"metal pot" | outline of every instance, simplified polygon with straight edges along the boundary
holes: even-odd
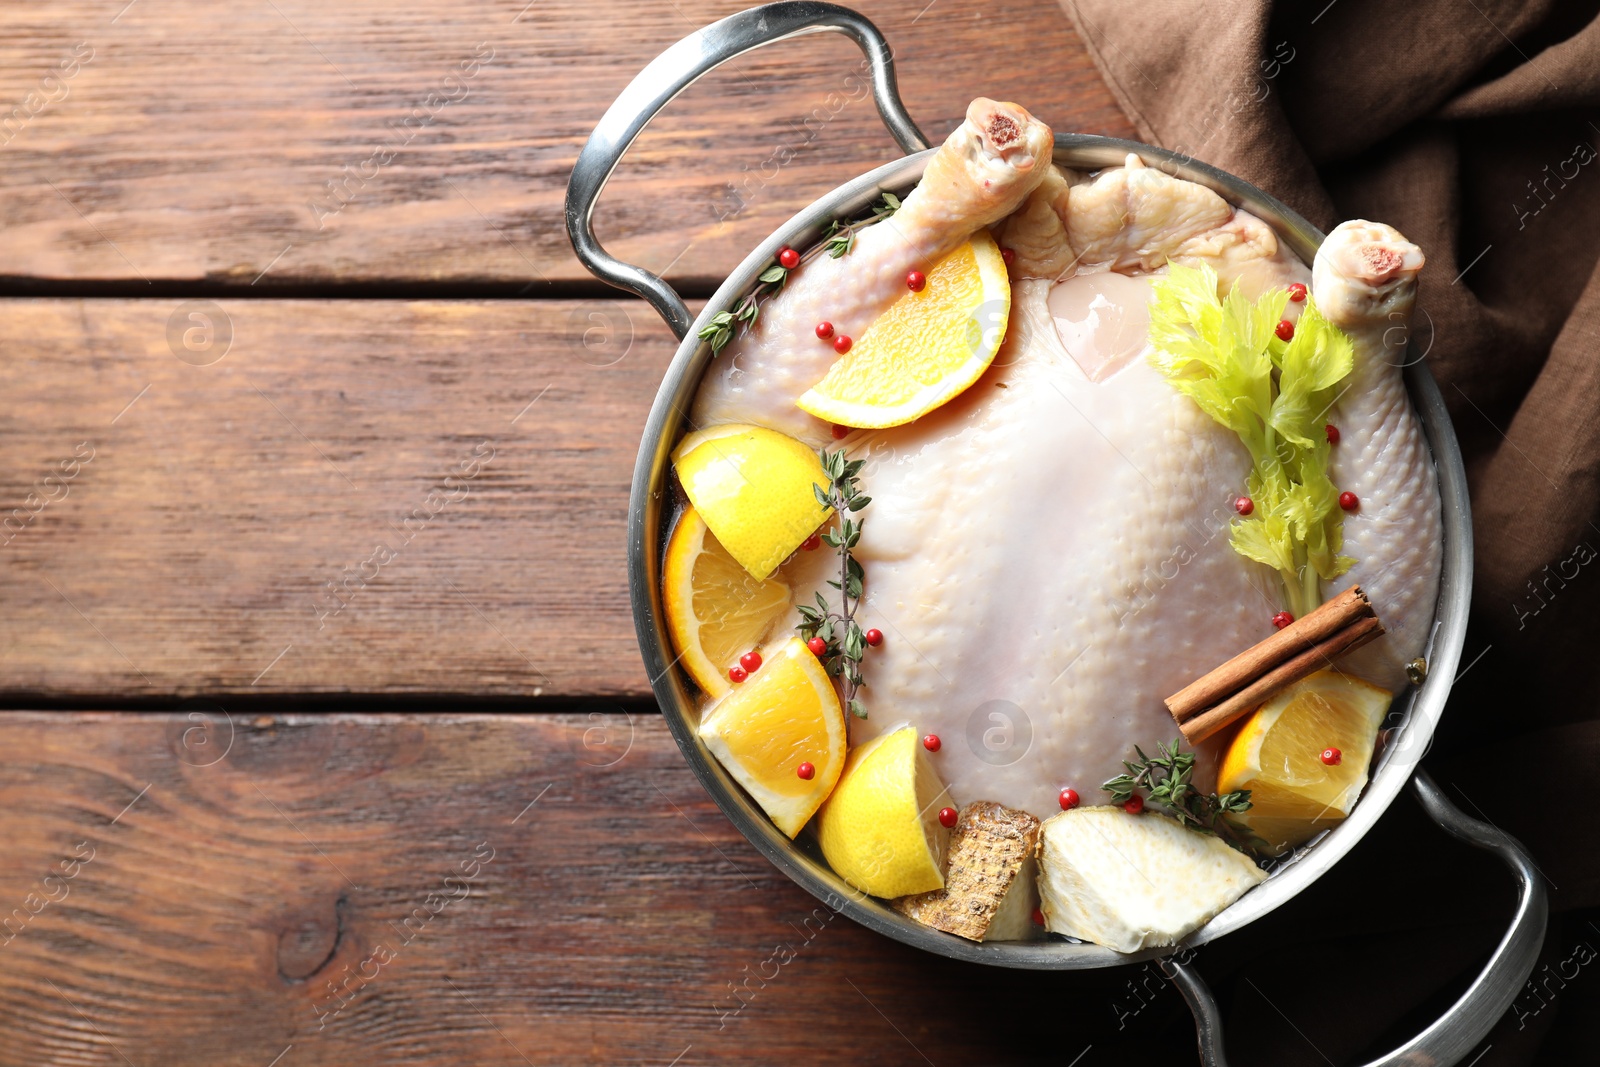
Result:
[[[932,152],[898,97],[890,48],[873,25],[857,13],[833,4],[794,0],[757,7],[723,19],[675,44],[646,67],[609,108],[576,160],[566,200],[566,223],[577,256],[593,274],[650,301],[682,342],[666,374],[645,427],[632,485],[628,532],[632,603],[642,655],[663,714],[692,769],[734,825],[779,868],[835,911],[890,937],[943,956],[992,965],[1043,970],[1096,968],[1136,963],[1174,950],[1128,954],[1064,940],[977,944],[918,924],[848,886],[828,868],[814,844],[788,841],[714,760],[696,737],[697,706],[673,656],[661,613],[660,556],[672,520],[669,451],[685,428],[686,412],[712,354],[694,331],[741,298],[782,246],[809,247],[831,220],[861,213],[885,190],[903,194],[916,184]],[[814,202],[768,237],[727,277],[695,322],[679,296],[659,277],[609,256],[592,235],[591,214],[601,190],[626,149],[651,118],[688,85],[719,64],[760,46],[815,32],[843,32],[863,49],[871,66],[874,99],[882,119],[907,156],[846,183]],[[1363,798],[1345,822],[1302,851],[1183,943],[1192,948],[1234,931],[1287,902],[1352,849],[1408,782],[1427,813],[1452,835],[1501,856],[1518,880],[1518,904],[1512,924],[1480,976],[1443,1017],[1377,1065],[1455,1064],[1488,1032],[1527,979],[1543,939],[1548,903],[1532,862],[1514,838],[1453,808],[1419,765],[1446,702],[1466,633],[1472,566],[1471,524],[1464,469],[1446,408],[1430,372],[1417,356],[1405,369],[1406,381],[1433,450],[1443,507],[1445,538],[1436,630],[1423,683],[1396,703]],[[1130,151],[1168,173],[1206,186],[1270,224],[1292,252],[1309,264],[1324,235],[1279,201],[1231,175],[1163,149],[1104,136],[1056,135],[1055,162],[1082,171],[1120,164]],[[1225,1064],[1216,1003],[1192,966],[1168,957],[1161,963],[1195,1013],[1202,1062]]]

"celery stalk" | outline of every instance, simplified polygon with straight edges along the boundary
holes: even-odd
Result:
[[[1208,416],[1237,435],[1253,461],[1246,491],[1255,505],[1251,515],[1232,522],[1230,542],[1237,553],[1279,572],[1288,609],[1298,618],[1322,603],[1321,583],[1344,574],[1355,561],[1338,553],[1342,543],[1342,516],[1328,471],[1329,449],[1322,421],[1354,363],[1350,339],[1322,315],[1309,297],[1290,342],[1278,340],[1274,331],[1288,302],[1287,290],[1272,291],[1251,303],[1236,286],[1220,300],[1216,276],[1210,268],[1172,265],[1167,276],[1155,279],[1151,315],[1152,363],[1178,391],[1190,397]]]

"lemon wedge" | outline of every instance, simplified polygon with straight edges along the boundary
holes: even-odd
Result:
[[[905,424],[949,401],[976,381],[990,365],[1004,338],[1011,300],[1010,280],[1000,250],[987,231],[981,230],[929,268],[923,288],[900,297],[856,339],[852,348],[834,364],[825,377],[797,400],[799,408],[827,421],[850,427],[881,428]]]
[[[668,629],[683,666],[703,691],[715,699],[733,688],[726,672],[745,653],[757,647],[790,604],[791,592],[787,584],[776,577],[761,581],[752,577],[720,544],[693,507],[683,512],[668,542],[663,567],[663,600]]]
[[[698,734],[709,750],[787,836],[794,838],[829,795],[845,766],[847,737],[841,704],[825,668],[798,637],[791,637],[763,652],[763,664],[742,683],[703,712]],[[801,777],[801,764],[810,764],[811,777]]]
[[[763,580],[828,518],[832,511],[817,498],[817,490],[825,492],[830,484],[818,454],[801,441],[766,428],[741,424],[725,424],[686,434],[671,454],[679,480],[696,510],[723,547],[754,579]]]
[[[949,834],[937,818],[941,808],[955,805],[924,754],[916,729],[908,726],[876,737],[852,751],[842,777],[818,818],[820,848],[835,872],[854,887],[875,896],[889,899],[944,887],[943,864]]]
[[[1278,854],[1346,818],[1365,786],[1376,735],[1389,706],[1392,693],[1357,678],[1326,669],[1293,684],[1264,704],[1246,720],[1223,757],[1217,785],[1219,793],[1250,789],[1251,810],[1233,818],[1246,825]],[[1337,763],[1323,762],[1324,751],[1338,749]]]

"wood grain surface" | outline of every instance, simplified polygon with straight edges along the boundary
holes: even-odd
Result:
[[[13,280],[213,283],[237,286],[587,282],[567,243],[561,211],[570,165],[597,120],[633,75],[673,42],[746,5],[743,0],[678,0],[663,4],[584,0],[362,0],[335,4],[282,0],[219,7],[203,0],[63,0],[54,4],[0,4],[0,274]],[[731,63],[685,92],[640,139],[602,199],[596,228],[615,253],[690,286],[708,286],[780,222],[829,188],[898,155],[857,75],[861,54],[845,37],[825,35],[775,46]],[[945,137],[977,94],[1016,99],[1062,130],[1132,135],[1067,20],[1055,3],[865,2],[854,5],[877,23],[896,51],[903,98],[929,137]]]
[[[145,702],[161,712],[0,712],[0,807],[8,816],[0,885],[0,1064],[336,1065],[1034,1062],[1116,1050],[1131,1034],[1174,1057],[1193,1044],[1181,1002],[1151,974],[1130,983],[987,971],[917,954],[831,914],[766,863],[713,807],[649,706],[625,595],[626,490],[645,413],[675,344],[637,301],[552,299],[599,293],[571,256],[559,213],[571,160],[613,97],[653,55],[744,2],[272,1],[220,6],[189,0],[66,0],[0,7],[0,286],[0,311],[0,596],[0,702]],[[837,183],[897,154],[859,83],[854,46],[827,36],[784,44],[714,72],[668,108],[624,162],[600,206],[597,229],[614,251],[702,293],[776,224]],[[1061,129],[1131,135],[1058,6],[1009,0],[987,5],[861,3],[896,48],[907,106],[932,138],[943,137],[977,94],[1018,99]],[[279,714],[314,695],[355,708],[410,694],[424,714]],[[534,710],[582,707],[583,714],[470,715],[453,695]],[[977,990],[1007,1011],[1000,1028],[949,1009]],[[1057,1025],[1062,994],[1094,999],[1068,1036]]]
[[[1046,1064],[1084,1066],[1194,1062],[1192,1023],[1178,995],[1150,965],[1081,973],[1015,972],[958,963],[901,946],[833,913],[769,865],[712,805],[654,714],[464,715],[442,702],[428,715],[267,715],[239,712],[225,699],[165,714],[0,712],[0,810],[6,813],[6,848],[0,868],[0,1063],[138,1067],[303,1067],[573,1064]],[[1451,983],[1477,967],[1511,908],[1507,879],[1492,858],[1455,846],[1431,866],[1414,862],[1418,841],[1438,836],[1412,803],[1399,803],[1346,861],[1288,906],[1200,952],[1197,962],[1229,1013],[1229,1039],[1242,1064],[1367,1062],[1435,1016]],[[1395,932],[1394,900],[1430,899],[1434,933]],[[1510,1016],[1492,1038],[1494,1064],[1529,1041]],[[1411,976],[1400,988],[1369,981],[1384,966]],[[1555,948],[1593,937],[1580,922]]]
[[[577,148],[618,91],[654,54],[744,2],[254,0],[63,0],[0,6],[0,295],[0,598],[0,701],[11,707],[141,702],[160,711],[0,711],[0,1064],[234,1067],[770,1063],[1105,1064],[1193,1062],[1190,1015],[1153,967],[1052,975],[983,969],[916,952],[833,915],[758,856],[701,790],[649,703],[626,600],[623,518],[640,428],[674,343],[641,303],[598,299],[569,252],[558,208]],[[1502,915],[1457,915],[1499,872],[1417,867],[1418,817],[1402,804],[1329,876],[1248,933],[1203,950],[1242,1062],[1365,1062],[1432,1018],[1449,983],[1493,944]],[[776,224],[840,181],[896,155],[857,81],[853,46],[825,36],[750,55],[690,88],[639,141],[602,201],[597,228],[615,251],[701,294]],[[904,98],[929,135],[942,138],[976,94],[1015,98],[1060,129],[1132,135],[1055,3],[861,2],[897,50]],[[1395,942],[1390,901],[1423,899],[1441,925],[1431,940]],[[1353,1011],[1329,1013],[1323,987],[1357,997]],[[1401,988],[1368,981],[1381,966],[1405,969]],[[481,715],[491,698],[540,715]]]
[[[648,694],[627,600],[624,533],[628,486],[646,412],[675,344],[661,322],[639,302],[180,301],[174,300],[16,300],[0,302],[0,455],[0,552],[7,581],[0,621],[0,677],[11,692],[50,696],[161,697],[205,692],[307,692],[629,696]]]
[[[679,757],[658,716],[233,717],[216,707],[182,716],[78,715],[72,732],[53,716],[0,713],[0,748],[30,756],[0,764],[0,807],[8,813],[6,861],[0,868],[0,1063],[269,1066],[446,1064],[963,1063],[1028,1062],[1041,1047],[1073,1055],[1114,1037],[1122,978],[1094,977],[1075,1032],[1059,1034],[1049,1004],[1065,987],[1062,978],[952,964],[897,945],[827,910],[762,859],[716,810]],[[1170,990],[1130,1033],[1189,1042],[1181,1004]],[[985,1023],[983,1010],[947,1011],[969,994],[1005,1008],[1005,1026]]]

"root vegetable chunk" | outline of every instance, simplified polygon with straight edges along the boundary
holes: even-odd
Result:
[[[1074,808],[1043,823],[1039,886],[1046,929],[1124,952],[1173,945],[1213,917],[1266,876],[1250,859],[1213,836],[1184,828],[1172,819],[1152,813],[1132,816],[1116,807]]]
[[[1036,857],[1030,857],[1024,863],[991,920],[983,938],[984,942],[1031,940],[1042,936],[1043,930],[1033,922],[1033,915],[1039,904],[1037,889],[1038,864]]]
[[[1019,905],[1008,903],[1014,895],[1020,900],[1031,895],[1026,877],[1020,877],[1036,852],[1040,823],[1034,816],[990,801],[979,801],[962,810],[950,844],[945,888],[894,900],[896,909],[921,923],[975,941],[985,940],[1002,912],[1014,913]],[[1007,939],[1019,938],[1013,921],[994,931]]]

